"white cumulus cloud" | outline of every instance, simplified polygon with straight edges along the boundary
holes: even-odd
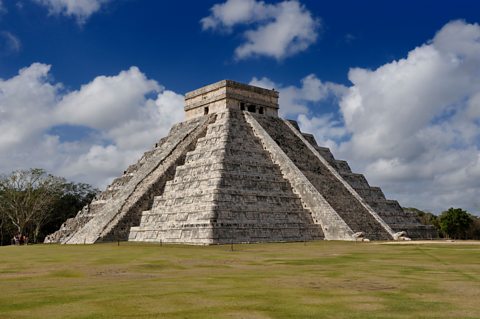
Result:
[[[210,9],[211,14],[200,20],[203,30],[223,31],[229,33],[236,25],[244,25],[248,28],[243,34],[245,42],[236,48],[234,56],[238,59],[243,59],[255,56],[268,56],[279,60],[305,50],[317,40],[320,20],[312,16],[311,12],[297,1],[285,1],[275,4],[267,4],[263,1],[249,0],[228,0],[224,3],[216,4]]]
[[[340,152],[352,158],[360,159],[367,174],[376,182],[384,184],[404,202],[430,209],[448,208],[448,206],[458,206],[480,211],[480,181],[479,177],[480,133],[480,26],[462,21],[453,21],[444,26],[431,41],[409,52],[406,58],[386,64],[375,70],[351,69],[348,75],[352,85],[340,104],[346,127],[353,138],[340,146]]]
[[[103,5],[111,1],[112,0],[33,0],[35,2],[48,8],[50,14],[58,15],[62,15],[74,17],[78,23],[83,24],[91,15],[100,10]]]
[[[183,96],[165,89],[157,82],[147,78],[136,66],[112,76],[99,76],[75,91],[65,92],[63,84],[51,81],[50,65],[35,63],[19,71],[18,75],[8,79],[0,79],[0,168],[0,172],[7,173],[16,169],[35,167],[45,168],[51,172],[75,180],[91,183],[102,188],[122,172],[127,166],[135,162],[144,151],[150,149],[157,140],[166,135],[173,124],[183,120]],[[79,128],[86,133],[67,139],[58,132],[58,128],[66,129]]]
[[[465,208],[476,214],[480,214],[480,26],[462,21],[452,21],[439,30],[433,39],[410,51],[405,58],[388,63],[374,70],[359,68],[352,68],[348,75],[352,85],[347,88],[322,82],[313,75],[303,79],[302,85],[280,88],[280,106],[288,109],[283,113],[295,117],[304,131],[314,133],[319,142],[332,148],[337,158],[347,159],[356,172],[365,173],[371,184],[381,186],[388,196],[399,200],[401,204],[439,212],[452,206]],[[337,114],[330,113],[322,115],[311,111],[319,108],[318,101],[329,87],[335,87],[339,101]],[[267,79],[254,79],[253,83],[272,88],[275,84]],[[282,89],[287,97],[282,101]]]
[[[70,124],[88,125],[97,129],[111,129],[128,120],[135,117],[140,107],[146,103],[145,93],[150,92],[158,92],[161,88],[157,82],[153,80],[148,80],[144,74],[135,66],[126,71],[123,71],[114,76],[99,76],[89,83],[63,97],[58,106],[57,113],[58,118],[66,120]]]

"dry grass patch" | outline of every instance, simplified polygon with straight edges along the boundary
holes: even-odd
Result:
[[[24,247],[0,247],[0,318],[234,318],[474,318],[478,317],[478,306],[476,300],[480,300],[480,245],[462,244],[383,245],[376,243],[320,242],[236,245],[233,252],[229,246],[213,246],[209,247],[121,243],[78,246],[40,245]]]

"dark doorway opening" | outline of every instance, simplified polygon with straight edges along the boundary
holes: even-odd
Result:
[[[209,111],[209,107],[204,107],[204,115],[208,115]]]
[[[264,114],[264,108],[263,107],[259,107],[259,114]]]
[[[248,111],[254,113],[256,112],[256,106],[254,105],[248,105]]]
[[[245,109],[245,103],[241,102],[240,105],[241,111],[244,111]]]

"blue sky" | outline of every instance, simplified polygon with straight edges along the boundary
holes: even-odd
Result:
[[[3,53],[0,62],[1,76],[5,78],[16,74],[19,68],[38,62],[52,64],[55,79],[73,88],[88,82],[99,74],[112,75],[133,65],[138,66],[144,73],[177,92],[184,92],[222,78],[230,78],[249,82],[252,76],[267,76],[285,84],[296,84],[299,78],[314,72],[321,79],[348,84],[347,74],[350,67],[375,68],[392,60],[402,58],[413,48],[426,42],[444,25],[452,20],[463,19],[469,22],[476,22],[479,18],[478,10],[480,6],[476,1],[406,1],[395,5],[386,1],[301,1],[306,8],[321,21],[318,40],[302,53],[279,61],[264,57],[234,61],[233,51],[242,41],[241,26],[228,36],[212,32],[203,32],[199,20],[208,15],[211,7],[220,1],[189,1],[119,0],[107,2],[80,26],[74,17],[49,12],[49,7],[36,0],[3,0],[5,9],[0,21],[1,30],[14,34],[21,42],[20,52]]]
[[[226,78],[267,87],[275,86],[280,92],[282,115],[299,121],[303,130],[314,133],[319,143],[330,147],[337,158],[347,159],[354,170],[365,174],[372,185],[381,186],[389,197],[397,199],[405,206],[413,206],[438,212],[451,206],[463,207],[478,215],[480,208],[480,56],[480,3],[472,1],[273,1],[237,0],[219,1],[89,0],[2,0],[0,10],[0,149],[0,172],[7,173],[15,169],[43,167],[56,174],[103,187],[167,132],[172,124],[183,120],[182,101],[184,93],[207,84]]]

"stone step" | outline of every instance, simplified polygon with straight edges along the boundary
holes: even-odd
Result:
[[[193,182],[197,179],[203,180],[213,178],[232,178],[236,179],[241,178],[249,178],[253,180],[270,180],[277,181],[283,178],[280,172],[272,170],[274,168],[270,165],[261,165],[257,166],[249,165],[226,164],[222,167],[216,163],[209,166],[192,167],[183,167],[177,170],[173,182]],[[271,175],[271,179],[267,178]]]
[[[259,148],[258,141],[249,139],[248,136],[239,134],[233,138],[228,134],[224,134],[222,135],[216,135],[208,136],[208,135],[198,140],[196,150],[200,151],[208,149],[213,145],[229,145],[238,149],[242,149]]]
[[[222,177],[212,178],[207,178],[199,179],[194,182],[170,181],[166,182],[166,192],[175,192],[179,194],[178,192],[190,192],[196,190],[207,190],[219,188],[221,189],[226,188],[232,188],[240,190],[247,190],[256,191],[269,190],[291,192],[290,184],[280,177],[267,176],[263,179],[247,179],[236,174],[235,178],[226,178]]]
[[[344,173],[346,174],[342,174],[342,178],[355,189],[368,189],[371,187],[370,186],[364,175],[355,173]]]
[[[301,133],[309,143],[310,143],[314,146],[318,146],[316,141],[313,135],[314,134],[306,133]]]
[[[357,188],[355,189],[360,196],[368,203],[373,203],[381,201],[385,201],[386,199],[383,193],[380,188],[376,187],[371,187],[367,188]]]
[[[215,145],[208,150],[197,150],[190,152],[188,152],[185,161],[187,163],[199,160],[205,158],[211,158],[215,161],[224,158],[234,157],[238,157],[253,160],[263,161],[269,158],[267,154],[259,150],[250,149],[248,150],[244,150],[236,148],[226,147],[226,148]]]
[[[317,146],[315,148],[320,154],[320,155],[330,163],[335,163],[335,159],[329,148],[325,147]]]
[[[203,211],[195,212],[165,212],[161,214],[146,214],[142,215],[141,225],[146,225],[144,227],[168,227],[168,224],[176,224],[183,222],[191,224],[194,223],[208,223],[211,225],[222,223],[244,223],[260,225],[264,224],[267,225],[274,223],[296,223],[309,224],[306,220],[307,216],[303,216],[303,211],[297,211],[291,210],[287,212],[283,211],[279,212],[261,211],[251,211],[231,212],[227,214],[220,212]]]
[[[260,205],[264,203],[280,205],[281,204],[290,204],[301,205],[299,198],[289,190],[271,188],[267,190],[257,190],[234,188],[219,188],[214,186],[209,188],[201,188],[181,190],[177,190],[167,189],[160,197],[162,198],[157,200],[157,203],[164,200],[163,205],[166,206],[189,203],[188,201],[194,202],[211,201],[219,202],[226,201],[231,201],[233,206],[239,203],[252,202],[256,202]]]
[[[319,239],[322,238],[317,227],[305,227],[307,226],[285,228],[283,224],[262,228],[243,227],[240,225],[232,225],[229,227],[198,226],[192,227],[171,228],[162,230],[150,230],[144,231],[135,229],[128,240],[135,241],[158,242],[160,237],[164,242],[203,245],[215,243],[220,244],[243,243],[286,241],[299,241]]]
[[[335,166],[334,166],[341,175],[348,174],[352,173],[351,169],[347,162],[348,161],[340,160],[335,160]]]

